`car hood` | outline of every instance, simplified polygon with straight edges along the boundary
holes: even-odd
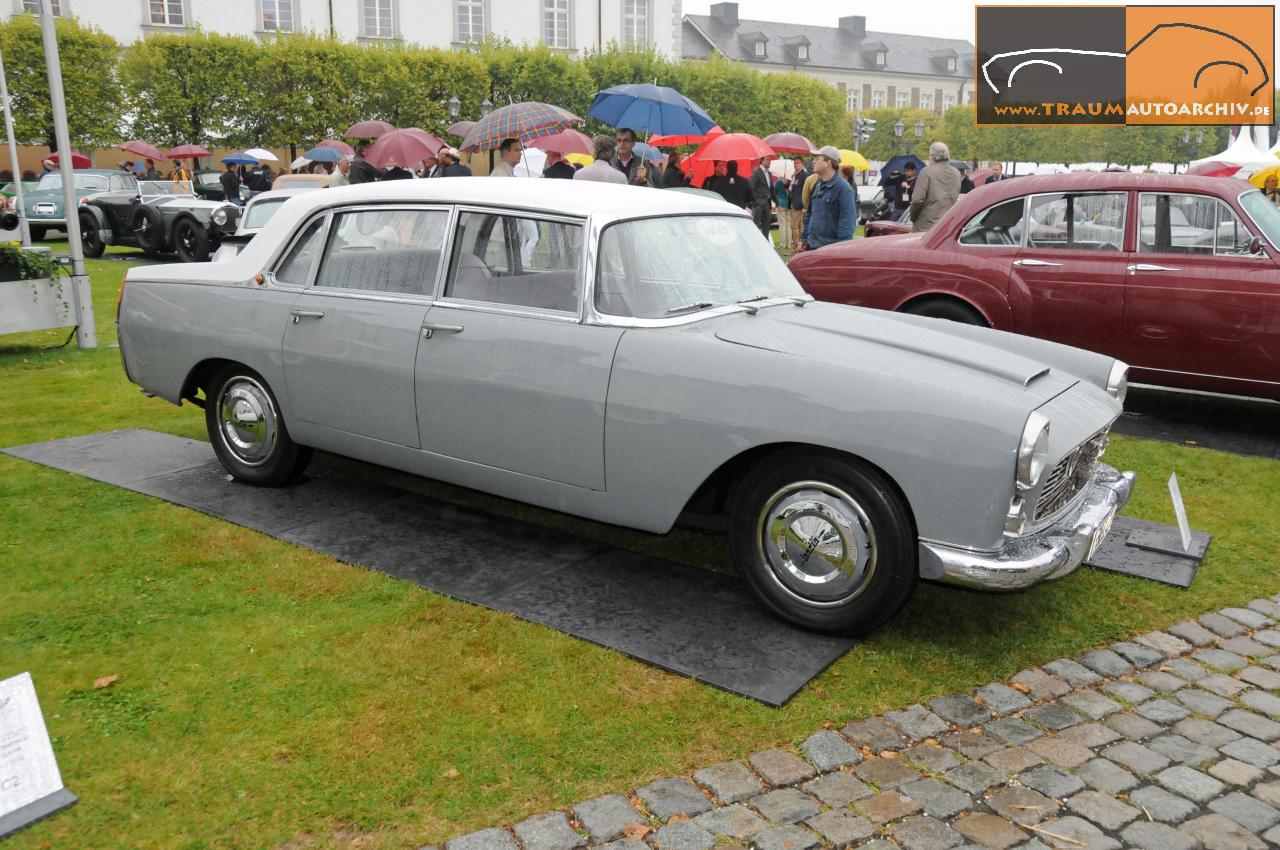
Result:
[[[728,317],[714,332],[721,341],[857,368],[886,368],[883,364],[894,363],[906,378],[944,384],[957,390],[992,394],[1029,396],[1038,404],[1053,398],[1077,382],[1077,377],[1037,358],[1026,356],[1002,344],[1009,335],[996,331],[961,327],[943,320],[905,321],[898,314],[820,302],[809,302],[805,307],[775,306],[762,309],[758,314]]]

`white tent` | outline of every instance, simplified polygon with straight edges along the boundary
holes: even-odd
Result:
[[[1209,161],[1222,161],[1241,166],[1243,170],[1254,171],[1264,166],[1280,164],[1275,154],[1260,150],[1254,142],[1250,132],[1241,132],[1228,148],[1222,152],[1205,158],[1192,161],[1192,166]]]

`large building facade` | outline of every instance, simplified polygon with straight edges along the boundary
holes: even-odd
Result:
[[[687,59],[707,59],[716,53],[764,72],[796,71],[825,80],[845,93],[848,111],[909,107],[941,113],[952,106],[973,102],[974,47],[966,41],[867,30],[865,16],[841,17],[836,28],[739,19],[737,2],[720,2],[711,6],[709,15],[684,15],[680,57]]]
[[[55,12],[103,30],[125,45],[153,33],[181,33],[196,30],[260,38],[274,38],[307,31],[348,41],[402,43],[441,48],[463,47],[491,36],[506,38],[517,44],[543,44],[572,55],[616,42],[621,45],[651,47],[673,58],[681,55],[682,14],[680,0],[52,0]],[[40,0],[0,0],[0,18],[40,9]]]

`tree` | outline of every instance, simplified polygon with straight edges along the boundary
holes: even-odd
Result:
[[[617,85],[655,82],[659,85],[676,87],[679,82],[679,67],[652,48],[621,48],[616,40],[611,40],[607,46],[600,50],[587,50],[581,61],[591,76],[596,92]]]
[[[340,136],[352,124],[364,118],[365,90],[370,83],[364,72],[365,63],[369,61],[364,47],[314,35],[300,34],[263,44],[249,70],[250,77],[254,82],[250,97],[246,99],[245,129],[246,141],[256,144],[290,146],[295,156],[298,143],[311,144],[323,139]]]
[[[584,64],[552,51],[544,45],[532,47],[516,47],[508,41],[492,39],[475,49],[476,55],[486,64],[489,80],[489,98],[495,107],[526,101],[539,101],[561,107],[579,116],[584,116],[596,91],[595,82]]]
[[[809,139],[816,145],[832,144],[842,148],[850,147],[852,138],[852,115],[846,112],[844,95],[824,81],[795,72],[761,74],[754,112],[754,122],[747,131],[763,137],[776,132],[797,132]]]
[[[74,147],[95,147],[113,144],[119,140],[118,124],[121,113],[121,90],[115,69],[119,46],[112,37],[98,30],[81,26],[73,19],[57,18],[56,31],[61,63],[70,141]],[[0,43],[12,105],[16,140],[20,143],[56,147],[43,46],[39,22],[29,14],[16,14],[0,27]]]
[[[153,35],[132,45],[125,53],[120,63],[120,72],[132,121],[130,130],[134,136],[162,145],[197,144],[233,144],[245,140],[246,106],[254,84],[249,77],[261,48],[249,39],[198,32],[179,35]]]
[[[762,117],[759,106],[763,73],[742,64],[714,54],[710,59],[703,61],[685,61],[680,65],[677,88],[685,95],[697,103],[727,132],[752,132],[759,129]]]
[[[452,96],[460,101],[459,118],[478,117],[481,103],[490,93],[485,63],[472,53],[433,49],[391,47],[364,49],[359,66],[361,80],[357,97],[361,118],[384,120],[398,127],[414,126],[439,134],[453,121],[448,114],[447,103]]]

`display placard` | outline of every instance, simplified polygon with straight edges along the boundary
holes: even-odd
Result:
[[[0,838],[77,802],[76,797],[64,788],[53,750],[39,705],[33,681],[29,673],[25,672],[0,682]]]
[[[1168,484],[1169,490],[1178,524],[1184,551],[1190,551],[1192,536],[1177,478],[1176,472],[1171,474]]]

